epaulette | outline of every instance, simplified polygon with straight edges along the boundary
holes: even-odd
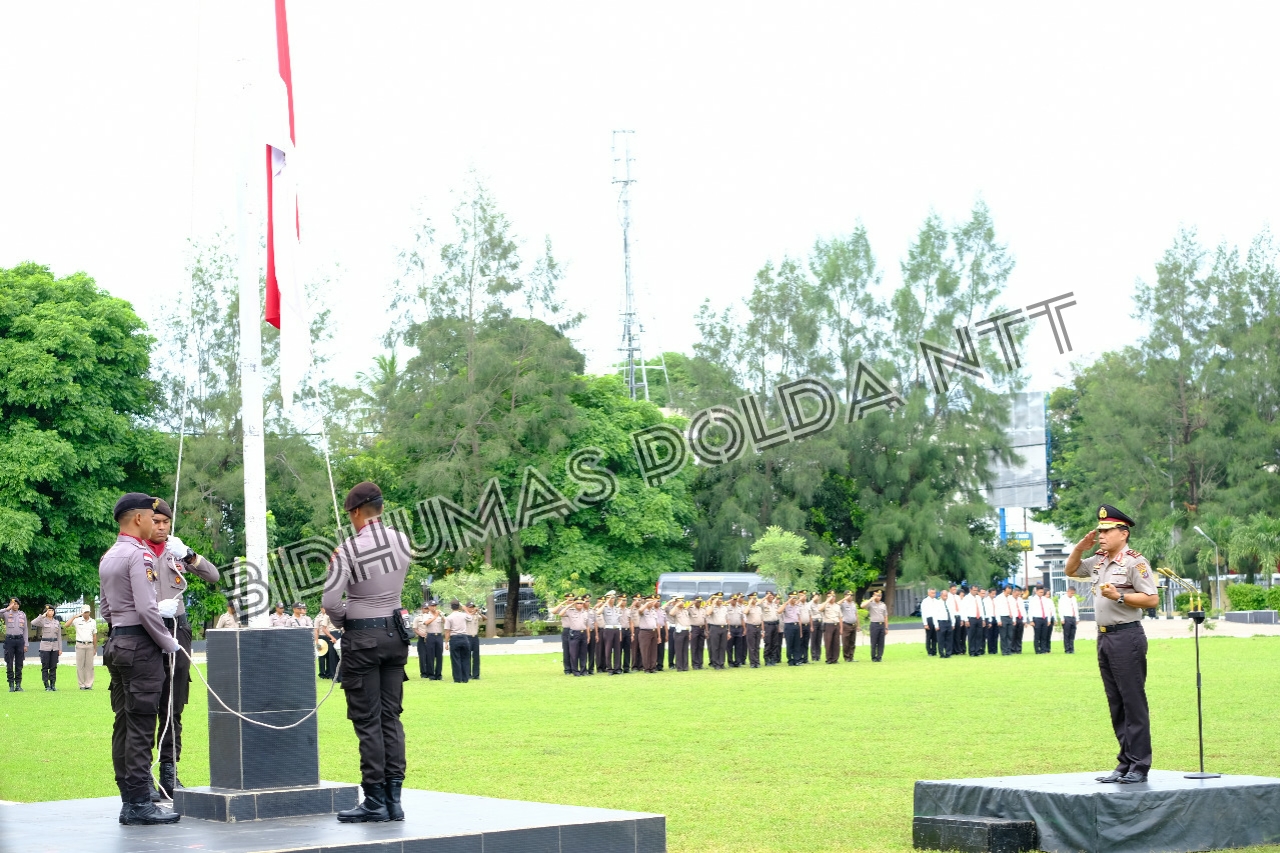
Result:
[[[1141,554],[1135,550],[1131,549],[1127,549],[1125,552],[1125,555],[1135,557],[1141,557]]]

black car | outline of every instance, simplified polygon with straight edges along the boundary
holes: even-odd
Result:
[[[519,621],[542,620],[548,619],[549,615],[544,601],[530,587],[520,587],[519,592],[519,604],[518,617]],[[506,617],[508,589],[501,589],[494,592],[494,619],[501,623]]]

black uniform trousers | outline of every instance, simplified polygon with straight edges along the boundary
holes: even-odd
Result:
[[[161,762],[177,763],[180,759],[182,747],[182,714],[189,698],[191,678],[191,662],[189,656],[192,644],[192,631],[186,615],[180,615],[173,619],[163,619],[166,629],[174,632],[181,646],[188,654],[176,653],[171,674],[167,665],[164,672],[164,681],[159,700],[157,725],[155,734]],[[162,741],[160,736],[165,727],[169,713],[170,693],[172,693],[172,719]]]
[[[114,717],[112,733],[112,759],[115,778],[123,803],[149,803],[151,783],[150,769],[160,696],[164,681],[165,656],[148,634],[113,634],[104,645],[104,663],[110,673],[109,698]]]
[[[1033,617],[1033,647],[1036,654],[1048,653],[1048,640],[1047,635],[1051,629],[1047,619],[1039,617]]]
[[[749,665],[753,668],[759,667],[760,663],[760,649],[762,629],[761,625],[746,624],[745,628],[746,632],[746,643]]]
[[[41,650],[40,655],[42,674],[42,680],[46,686],[56,686],[57,665],[61,654],[61,650],[51,650],[47,651]]]
[[[887,627],[885,622],[876,622],[874,621],[870,623],[870,652],[872,661],[881,661],[885,644],[885,639]]]
[[[799,625],[800,630],[799,645],[799,660],[803,663],[807,663],[809,659],[809,648],[812,634],[811,623],[801,622]]]
[[[456,683],[467,683],[470,679],[470,636],[463,634],[452,634],[449,643],[449,650],[452,680]]]
[[[1003,615],[1000,619],[1000,652],[1003,657],[1012,654],[1013,618]]]
[[[813,621],[810,625],[809,654],[810,658],[815,663],[820,662],[822,658],[823,638],[823,623],[819,621]]]
[[[4,647],[7,679],[10,686],[21,686],[23,663],[25,651],[26,638],[21,635],[6,635],[4,643]]]
[[[763,629],[764,658],[766,665],[781,663],[781,652],[783,633],[780,623],[776,621],[764,622]]]
[[[594,672],[596,668],[596,661],[599,651],[599,647],[598,632],[592,631],[587,634],[586,653],[586,664],[588,672]]]
[[[935,621],[932,617],[928,617],[925,627],[926,653],[930,656],[935,656],[937,652],[938,636]]]
[[[746,657],[747,645],[745,624],[736,626],[730,626],[728,640],[729,662],[732,667],[740,667],[746,665]]]
[[[655,656],[655,663],[654,667],[655,671],[663,671],[667,646],[668,644],[662,629],[655,629],[655,637],[656,643]]]
[[[327,653],[321,660],[320,668],[322,677],[331,679],[340,684],[340,671],[339,666],[340,658],[336,643],[342,639],[342,632],[330,629],[335,641],[330,643],[330,647]]]
[[[442,676],[443,644],[443,633],[428,633],[425,638],[418,638],[418,649],[421,676],[433,680],[441,680]]]
[[[1000,628],[997,620],[993,618],[987,621],[986,630],[987,651],[991,654],[996,654],[999,649],[998,645],[999,641]]]
[[[562,654],[564,674],[568,675],[572,674],[573,670],[570,663],[570,629],[566,627],[562,627],[561,637],[562,647]]]
[[[569,654],[569,673],[574,674],[585,673],[588,640],[586,631],[569,630],[568,644]]]
[[[631,628],[624,627],[621,632],[620,646],[621,662],[621,672],[627,673],[633,668],[640,668],[637,666],[633,666],[633,656],[636,645],[634,641],[633,632]]]
[[[938,644],[938,649],[940,658],[949,658],[952,654],[953,643],[952,628],[952,623],[950,619],[944,619],[937,624]]]
[[[966,653],[968,628],[962,621],[957,621],[953,627],[953,654],[962,655]]]
[[[1025,622],[1021,619],[1015,619],[1013,629],[1011,647],[1012,654],[1021,654],[1025,627]]]
[[[1077,621],[1075,617],[1065,617],[1063,620],[1063,650],[1065,654],[1074,654],[1074,641],[1076,633]]]
[[[691,626],[690,635],[690,642],[691,664],[693,669],[700,670],[703,668],[705,661],[705,650],[707,637],[706,626]]]
[[[678,671],[689,671],[689,643],[691,631],[689,629],[679,630],[672,628],[669,635],[669,645],[673,655],[672,666]]]
[[[707,625],[710,666],[714,669],[725,669],[726,648],[728,635],[727,626],[719,625]]]
[[[480,645],[478,636],[474,636],[468,635],[468,644],[470,655],[470,659],[469,680],[480,680]]]
[[[600,658],[598,662],[598,667],[602,672],[607,671],[614,673],[621,673],[621,651],[623,630],[619,627],[607,627],[601,630],[600,649]]]
[[[1097,647],[1098,662],[1108,702],[1113,727],[1119,746],[1116,769],[1123,773],[1132,772],[1147,773],[1152,763],[1149,710],[1145,692],[1147,640],[1140,622],[1123,624],[1135,626],[1113,631],[1099,632]]]
[[[843,659],[847,662],[853,662],[856,647],[858,627],[858,623],[854,622],[841,622],[842,638],[842,653]]]
[[[968,652],[970,656],[981,656],[984,652],[985,626],[984,620],[979,618],[969,620]]]
[[[403,779],[406,773],[405,736],[401,722],[403,685],[408,678],[405,668],[408,656],[408,646],[393,629],[381,628],[347,630],[344,639],[344,671],[341,676],[341,685],[346,695],[348,719],[352,722],[358,740],[362,783],[366,785],[382,785],[387,778]]]
[[[787,661],[788,665],[798,665],[801,661],[800,650],[801,638],[800,624],[793,622],[786,622],[783,629],[786,647]]]
[[[668,668],[676,669],[676,653],[674,639],[674,628],[669,624],[667,631],[667,638],[665,643],[666,649],[666,659]]]

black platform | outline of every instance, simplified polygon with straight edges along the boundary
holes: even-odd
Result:
[[[0,806],[0,848],[6,853],[168,853],[194,849],[204,853],[324,853],[344,851],[351,853],[665,853],[665,819],[662,815],[496,799],[483,797],[404,790],[405,821],[376,824],[339,825],[333,815],[281,818],[240,823],[222,823],[184,818],[177,826],[127,827],[118,824],[119,798],[105,798]]]
[[[1151,853],[1155,851],[1195,851],[1280,843],[1280,779],[1254,776],[1227,776],[1205,780],[1187,780],[1182,772],[1154,770],[1143,785],[1102,784],[1095,780],[1107,772],[929,781],[915,783],[914,816],[969,815],[1035,821],[1041,849],[1049,852],[1086,851],[1101,853]]]

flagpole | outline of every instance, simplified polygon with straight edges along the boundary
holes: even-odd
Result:
[[[236,229],[239,288],[239,344],[243,443],[245,554],[247,569],[244,602],[249,607],[249,627],[270,627],[270,617],[265,488],[264,413],[261,343],[261,297],[256,231],[251,231],[249,211],[250,199],[262,196],[265,189],[254,177],[262,174],[265,147],[254,132],[252,118],[255,114],[253,73],[246,73],[241,110],[246,132],[241,137],[240,171],[237,182]]]

